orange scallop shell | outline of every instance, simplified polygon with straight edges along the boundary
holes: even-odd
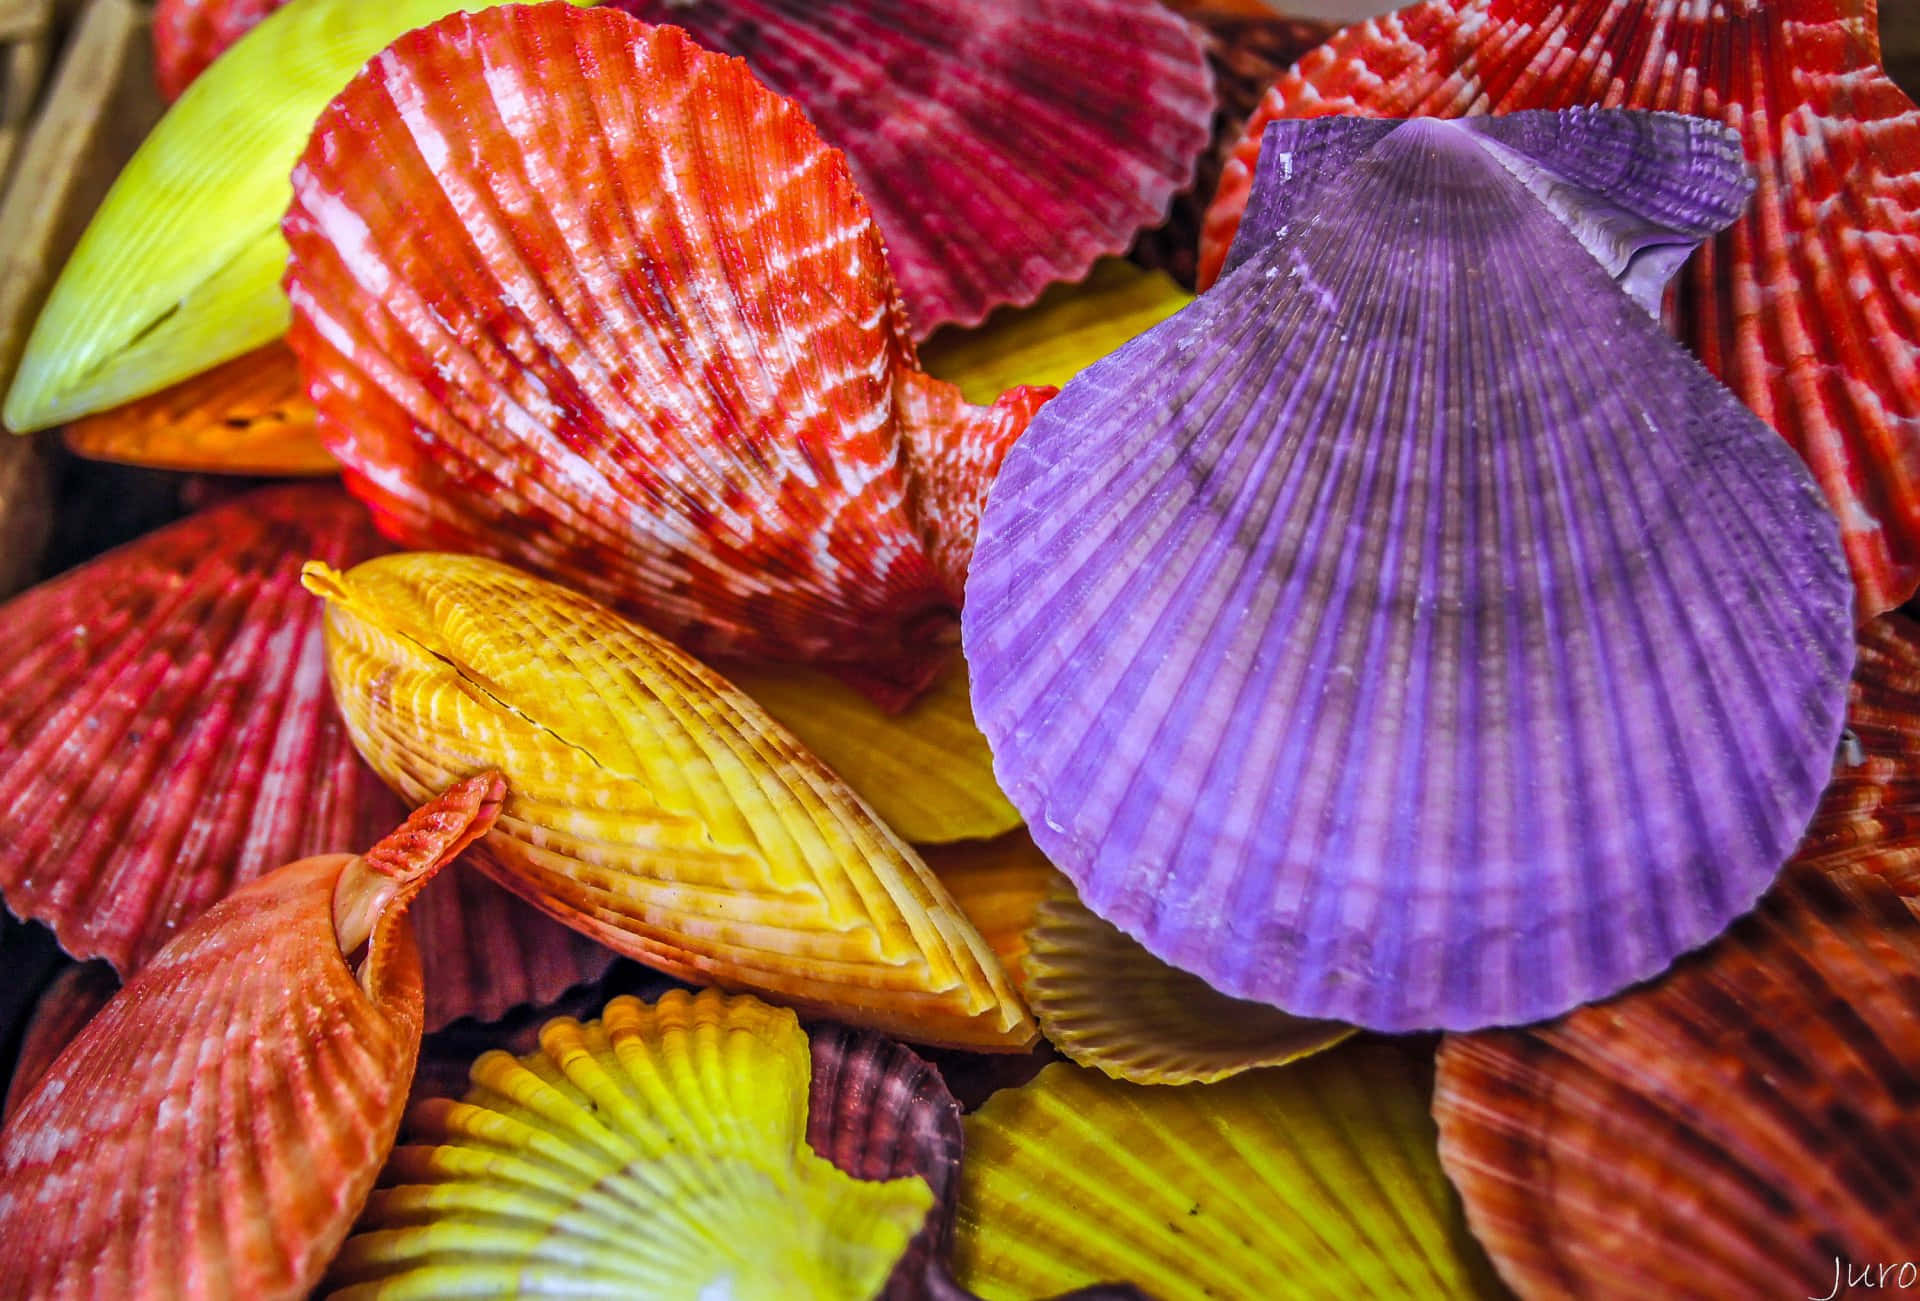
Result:
[[[0,1132],[0,1270],[20,1295],[301,1297],[316,1283],[370,1189],[397,1131],[420,1041],[423,1009],[420,958],[403,911],[420,886],[491,825],[505,791],[499,775],[488,772],[452,787],[364,855],[309,858],[271,872],[220,902],[166,946],[88,1025]]]
[[[1349,113],[1376,117],[1445,116],[1594,105],[1665,110],[1713,117],[1740,131],[1758,186],[1749,214],[1709,244],[1682,275],[1678,302],[1684,337],[1706,365],[1801,452],[1836,512],[1859,592],[1857,614],[1862,621],[1901,603],[1920,586],[1920,236],[1920,110],[1880,69],[1874,3],[1834,0],[1429,0],[1341,31],[1276,83],[1250,120],[1207,218],[1200,270],[1203,286],[1217,276],[1247,200],[1262,129],[1274,118]]]
[[[1920,622],[1904,612],[1891,612],[1862,627],[1858,639],[1858,656],[1850,688],[1846,728],[1832,778],[1795,858],[1801,865],[1829,872],[1865,872],[1885,878],[1904,898],[1920,897]]]
[[[1469,1223],[1508,1283],[1526,1298],[1830,1296],[1837,1269],[1908,1260],[1920,1235],[1920,1105],[1920,923],[1882,880],[1795,870],[1757,912],[1658,982],[1543,1027],[1448,1037],[1441,1048],[1435,1104],[1443,1163],[1465,1202]]]
[[[923,687],[950,657],[974,524],[1002,455],[1047,392],[1021,389],[982,409],[919,370],[880,236],[840,154],[824,145],[799,108],[760,87],[742,62],[703,51],[677,28],[650,28],[616,12],[545,5],[460,14],[409,34],[375,58],[324,113],[297,168],[289,214],[291,335],[326,442],[386,533],[415,547],[485,553],[565,582],[635,613],[700,656],[819,662],[897,707]]]

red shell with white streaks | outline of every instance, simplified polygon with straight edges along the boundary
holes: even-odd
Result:
[[[1382,117],[1443,116],[1589,105],[1669,110],[1716,118],[1739,130],[1759,186],[1748,215],[1707,247],[1684,272],[1679,303],[1684,337],[1709,368],[1801,452],[1840,518],[1863,621],[1902,602],[1920,586],[1920,111],[1878,67],[1872,4],[1841,0],[1430,0],[1342,31],[1277,82],[1251,119],[1208,215],[1201,260],[1202,284],[1217,276],[1249,192],[1261,131],[1271,119],[1345,113]]]
[[[152,21],[157,85],[164,99],[176,100],[188,86],[217,56],[265,17],[283,5],[287,0],[156,0]]]
[[[489,772],[453,787],[362,857],[326,855],[281,867],[226,898],[173,940],[93,1019],[0,1132],[0,1274],[19,1295],[300,1297],[314,1285],[362,1204],[397,1132],[421,1037],[421,964],[403,909],[422,883],[492,825],[505,783]],[[346,958],[365,946],[357,974]]]
[[[649,28],[620,13],[547,4],[460,14],[407,35],[376,57],[324,113],[294,174],[294,201],[287,217],[292,334],[326,442],[386,533],[416,547],[481,552],[542,573],[633,611],[698,654],[823,663],[897,704],[928,682],[949,656],[971,534],[969,512],[1040,395],[1018,389],[989,410],[969,406],[918,370],[879,234],[838,153],[824,146],[798,107],[760,87],[742,62],[704,52],[676,28]]]
[[[106,958],[124,977],[143,965],[169,938],[234,889],[285,861],[368,843],[405,811],[354,751],[326,685],[321,606],[300,588],[299,567],[310,558],[348,566],[385,550],[364,511],[333,484],[311,484],[253,492],[159,530],[0,606],[10,656],[0,662],[0,863],[0,895],[14,914],[44,922],[76,958]],[[429,1025],[468,1015],[495,1017],[517,1001],[542,1002],[602,972],[613,957],[463,868],[420,900],[418,923],[429,940]]]
[[[1174,195],[1187,186],[1210,139],[1212,81],[1197,30],[1154,0],[615,0],[612,5],[646,22],[686,27],[706,48],[742,56],[766,86],[797,101],[828,143],[845,151],[853,177],[875,214],[917,338],[944,324],[976,325],[997,305],[1030,303],[1049,282],[1080,280],[1100,255],[1124,253],[1138,230],[1160,223]]]

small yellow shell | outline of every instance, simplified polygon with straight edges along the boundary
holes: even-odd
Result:
[[[1040,906],[1028,931],[1022,988],[1047,1039],[1075,1062],[1136,1083],[1172,1085],[1217,1081],[1256,1067],[1283,1065],[1335,1045],[1355,1033],[1352,1026],[1297,1017],[1272,1006],[1222,995],[1199,977],[1165,963],[1083,905],[1063,875]]]
[[[668,643],[583,596],[490,560],[435,554],[385,556],[344,574],[309,565],[307,586],[326,598],[329,677],[356,746],[381,776],[401,792],[436,789],[450,776],[496,766],[508,775],[510,798],[479,858],[503,883],[566,923],[639,960],[696,982],[752,990],[801,1007],[917,1040],[1011,1050],[1027,1047],[1038,1033],[990,948],[925,865],[845,784],[745,695]]]
[[[595,1021],[554,1020],[542,1030],[540,1051],[520,1059],[496,1050],[477,1060],[465,1102],[438,1099],[419,1104],[409,1117],[419,1143],[398,1149],[330,1278],[344,1299],[549,1294],[648,1297],[663,1301],[829,1299],[864,1301],[877,1293],[933,1205],[933,1192],[919,1176],[869,1183],[843,1173],[805,1144],[811,1067],[808,1040],[792,1013],[749,998],[674,991],[654,1005],[617,997]]]

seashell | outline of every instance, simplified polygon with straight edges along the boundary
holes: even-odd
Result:
[[[1220,1080],[1257,1067],[1283,1065],[1335,1045],[1354,1033],[1351,1027],[1332,1022],[1304,1020],[1264,1004],[1225,997],[1198,977],[1164,963],[1083,906],[1063,877],[1040,905],[1026,935],[1025,978],[1020,987],[1046,1039],[1074,1062],[1134,1083],[1176,1085]]]
[[[805,1009],[925,1041],[1018,1051],[1036,1032],[994,957],[922,862],[847,787],[746,696],[663,640],[578,594],[481,558],[417,554],[385,557],[343,575],[317,564],[307,570],[308,586],[327,601],[329,676],[355,746],[403,796],[471,770],[499,766],[513,787],[501,824],[479,859],[494,878],[558,919],[631,957],[686,980],[756,990]]]
[[[0,806],[15,811],[0,821],[0,890],[13,913],[48,923],[70,955],[106,958],[124,977],[145,963],[172,935],[236,886],[292,859],[369,843],[399,809],[357,760],[328,697],[320,616],[299,588],[299,565],[311,556],[352,564],[381,549],[364,512],[335,486],[266,488],[170,525],[16,598],[0,611],[14,653],[0,667]]]
[[[180,521],[35,589],[0,608],[0,624],[21,652],[0,667],[0,807],[15,811],[0,821],[0,891],[14,913],[46,922],[76,958],[105,957],[124,977],[141,967],[169,938],[236,887],[289,860],[368,843],[405,813],[356,755],[327,690],[322,614],[300,589],[299,566],[310,557],[350,565],[382,549],[363,510],[332,484],[266,488]],[[492,884],[462,884],[457,875],[425,892],[415,909],[429,967],[428,1024],[436,1027],[460,1015],[498,1016],[508,999],[542,1002],[604,970],[612,956],[502,896]],[[487,972],[479,974],[468,941],[485,946]]]
[[[1193,184],[1175,198],[1166,223],[1142,234],[1128,255],[1136,263],[1164,271],[1189,290],[1196,282],[1201,231],[1208,203],[1217,190],[1223,170],[1243,134],[1246,122],[1274,81],[1310,50],[1324,42],[1336,28],[1322,20],[1282,15],[1263,0],[1176,0],[1170,5],[1201,30],[1217,92],[1218,105],[1212,122],[1210,146],[1200,155]]]
[[[800,668],[728,664],[727,677],[825,762],[890,827],[911,843],[930,844],[997,836],[1020,825],[1020,817],[994,783],[991,751],[973,723],[965,665],[958,658],[904,711],[890,716],[864,695],[827,674]]]
[[[0,600],[11,595],[36,578],[51,528],[52,518],[52,477],[48,459],[38,440],[0,438]]]
[[[225,50],[288,0],[158,0],[154,7],[152,23],[157,88],[168,102],[178,99],[185,89]]]
[[[1243,230],[1239,267],[1189,308],[1087,371],[1046,407],[1004,463],[981,532],[963,620],[975,705],[1002,787],[1091,910],[1222,992],[1307,1016],[1396,1031],[1542,1019],[1650,976],[1748,909],[1788,856],[1826,781],[1852,655],[1849,584],[1832,521],[1796,457],[1674,344],[1596,260],[1603,255],[1644,298],[1669,248],[1733,213],[1745,188],[1730,133],[1690,118],[1586,112],[1443,123],[1275,122],[1267,155],[1288,160]]]
[[[1100,256],[1125,252],[1137,232],[1162,222],[1173,197],[1192,182],[1196,158],[1207,146],[1214,103],[1209,69],[1196,30],[1153,0],[858,0],[823,6],[798,0],[614,0],[613,6],[646,22],[681,26],[706,48],[743,57],[759,82],[797,102],[827,142],[845,151],[852,179],[871,205],[908,313],[920,336],[943,324],[977,325],[998,305],[1031,303],[1050,282],[1080,280]]]
[[[27,1095],[91,1019],[117,992],[121,984],[109,966],[102,961],[67,965],[40,994],[24,1030],[6,1090],[4,1106],[0,1108],[0,1119],[10,1118]]]
[[[321,434],[389,535],[415,546],[483,552],[558,579],[637,614],[699,656],[813,662],[854,679],[890,709],[905,705],[951,658],[958,601],[981,500],[1005,449],[1046,394],[1020,389],[983,410],[917,369],[880,238],[839,154],[824,145],[796,106],[755,83],[742,63],[702,51],[676,28],[649,28],[617,12],[531,5],[451,17],[388,48],[328,107],[295,174],[295,201],[286,219],[295,323],[290,337],[319,413]],[[697,197],[674,177],[701,177]]]
[[[3,407],[4,424],[19,433],[122,405],[274,341],[287,329],[287,304],[280,286],[287,250],[277,224],[289,201],[288,175],[321,109],[364,61],[400,34],[447,12],[452,0],[296,0],[248,33],[171,108],[120,173],[76,246],[36,320]]]
[[[75,421],[62,430],[68,448],[85,457],[176,470],[261,475],[319,475],[336,473],[339,465],[318,441],[314,418],[291,353],[277,343],[230,361],[187,381],[112,410]]]
[[[1441,1047],[1435,1104],[1442,1160],[1465,1202],[1468,1219],[1507,1282],[1523,1297],[1629,1297],[1834,1296],[1836,1272],[1908,1259],[1920,1228],[1920,1208],[1909,1194],[1920,1168],[1920,924],[1885,883],[1868,878],[1831,878],[1795,869],[1766,901],[1711,949],[1686,960],[1659,983],[1537,1029],[1449,1037]]]
[[[749,998],[674,991],[652,1005],[616,997],[596,1021],[557,1020],[543,1028],[540,1052],[520,1059],[495,1051],[475,1061],[467,1101],[433,1100],[409,1113],[414,1143],[397,1149],[356,1233],[339,1254],[329,1281],[337,1298],[518,1292],[666,1297],[865,1298],[876,1295],[934,1203],[926,1182],[914,1176],[873,1183],[849,1177],[807,1146],[809,1044],[792,1013]]]
[[[1220,1083],[1164,1088],[1127,1084],[1062,1062],[1046,1067],[1029,1086],[1000,1092],[965,1120],[967,1159],[961,1171],[954,1268],[961,1282],[991,1301],[1031,1297],[1104,1277],[1131,1282],[1161,1301],[1211,1297],[1368,1298],[1497,1296],[1493,1274],[1468,1232],[1442,1173],[1423,1094],[1400,1053],[1377,1045],[1348,1045],[1280,1070],[1254,1071]]]
[[[0,1132],[0,1268],[22,1295],[303,1297],[315,1284],[368,1192],[395,1135],[421,1035],[421,965],[403,909],[421,885],[490,824],[503,793],[499,777],[489,772],[449,790],[362,857],[335,854],[288,865],[242,887],[173,939],[90,1023]],[[356,973],[347,956],[365,951]]]
[[[1346,29],[1279,80],[1253,115],[1208,216],[1202,260],[1202,284],[1220,267],[1250,186],[1261,131],[1273,117],[1352,113],[1391,118],[1605,105],[1707,115],[1739,131],[1758,189],[1749,213],[1694,258],[1678,297],[1682,336],[1707,366],[1803,455],[1841,521],[1863,621],[1907,599],[1920,583],[1920,489],[1909,467],[1920,454],[1920,297],[1912,292],[1912,267],[1920,254],[1920,111],[1880,70],[1873,4],[1807,0],[1754,0],[1707,6],[1680,0],[1621,5],[1611,0],[1434,0]]]
[[[987,942],[1024,998],[1027,985],[1026,958],[1030,929],[1044,900],[1065,879],[1034,844],[1026,829],[1017,829],[994,839],[920,847],[926,861],[967,918]]]
[[[1891,612],[1861,627],[1858,638],[1858,656],[1850,688],[1846,725],[1830,782],[1794,856],[1798,865],[1823,872],[1866,872],[1881,877],[1909,900],[1920,896],[1920,623],[1904,612]]]
[[[443,872],[415,903],[410,915],[422,950],[426,976],[426,1026],[434,1031],[461,1017],[493,1022],[520,1007],[548,1007],[570,991],[601,977],[617,958],[612,951],[588,937],[545,916],[464,863]]]
[[[928,372],[957,386],[969,403],[991,403],[998,394],[1024,385],[1060,387],[1082,370],[1186,305],[1192,298],[1163,273],[1143,270],[1121,260],[1101,261],[1083,282],[1051,287],[1030,307],[1002,310],[977,330],[943,330],[925,343],[920,354]]]
[[[934,1206],[906,1251],[894,1265],[880,1298],[884,1301],[913,1301],[942,1297],[954,1288],[945,1263],[951,1241],[954,1186],[963,1147],[960,1108],[936,1070],[907,1048],[873,1034],[825,1024],[810,1032],[811,1071],[806,1137],[808,1147],[852,1178],[874,1181],[917,1176],[929,1186]]]

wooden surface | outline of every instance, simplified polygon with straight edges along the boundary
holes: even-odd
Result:
[[[89,0],[62,54],[55,76],[22,142],[0,205],[0,390],[9,382],[40,302],[118,170],[158,118],[161,106],[153,81],[146,11],[129,0]],[[0,6],[12,6],[24,0],[0,0]]]

